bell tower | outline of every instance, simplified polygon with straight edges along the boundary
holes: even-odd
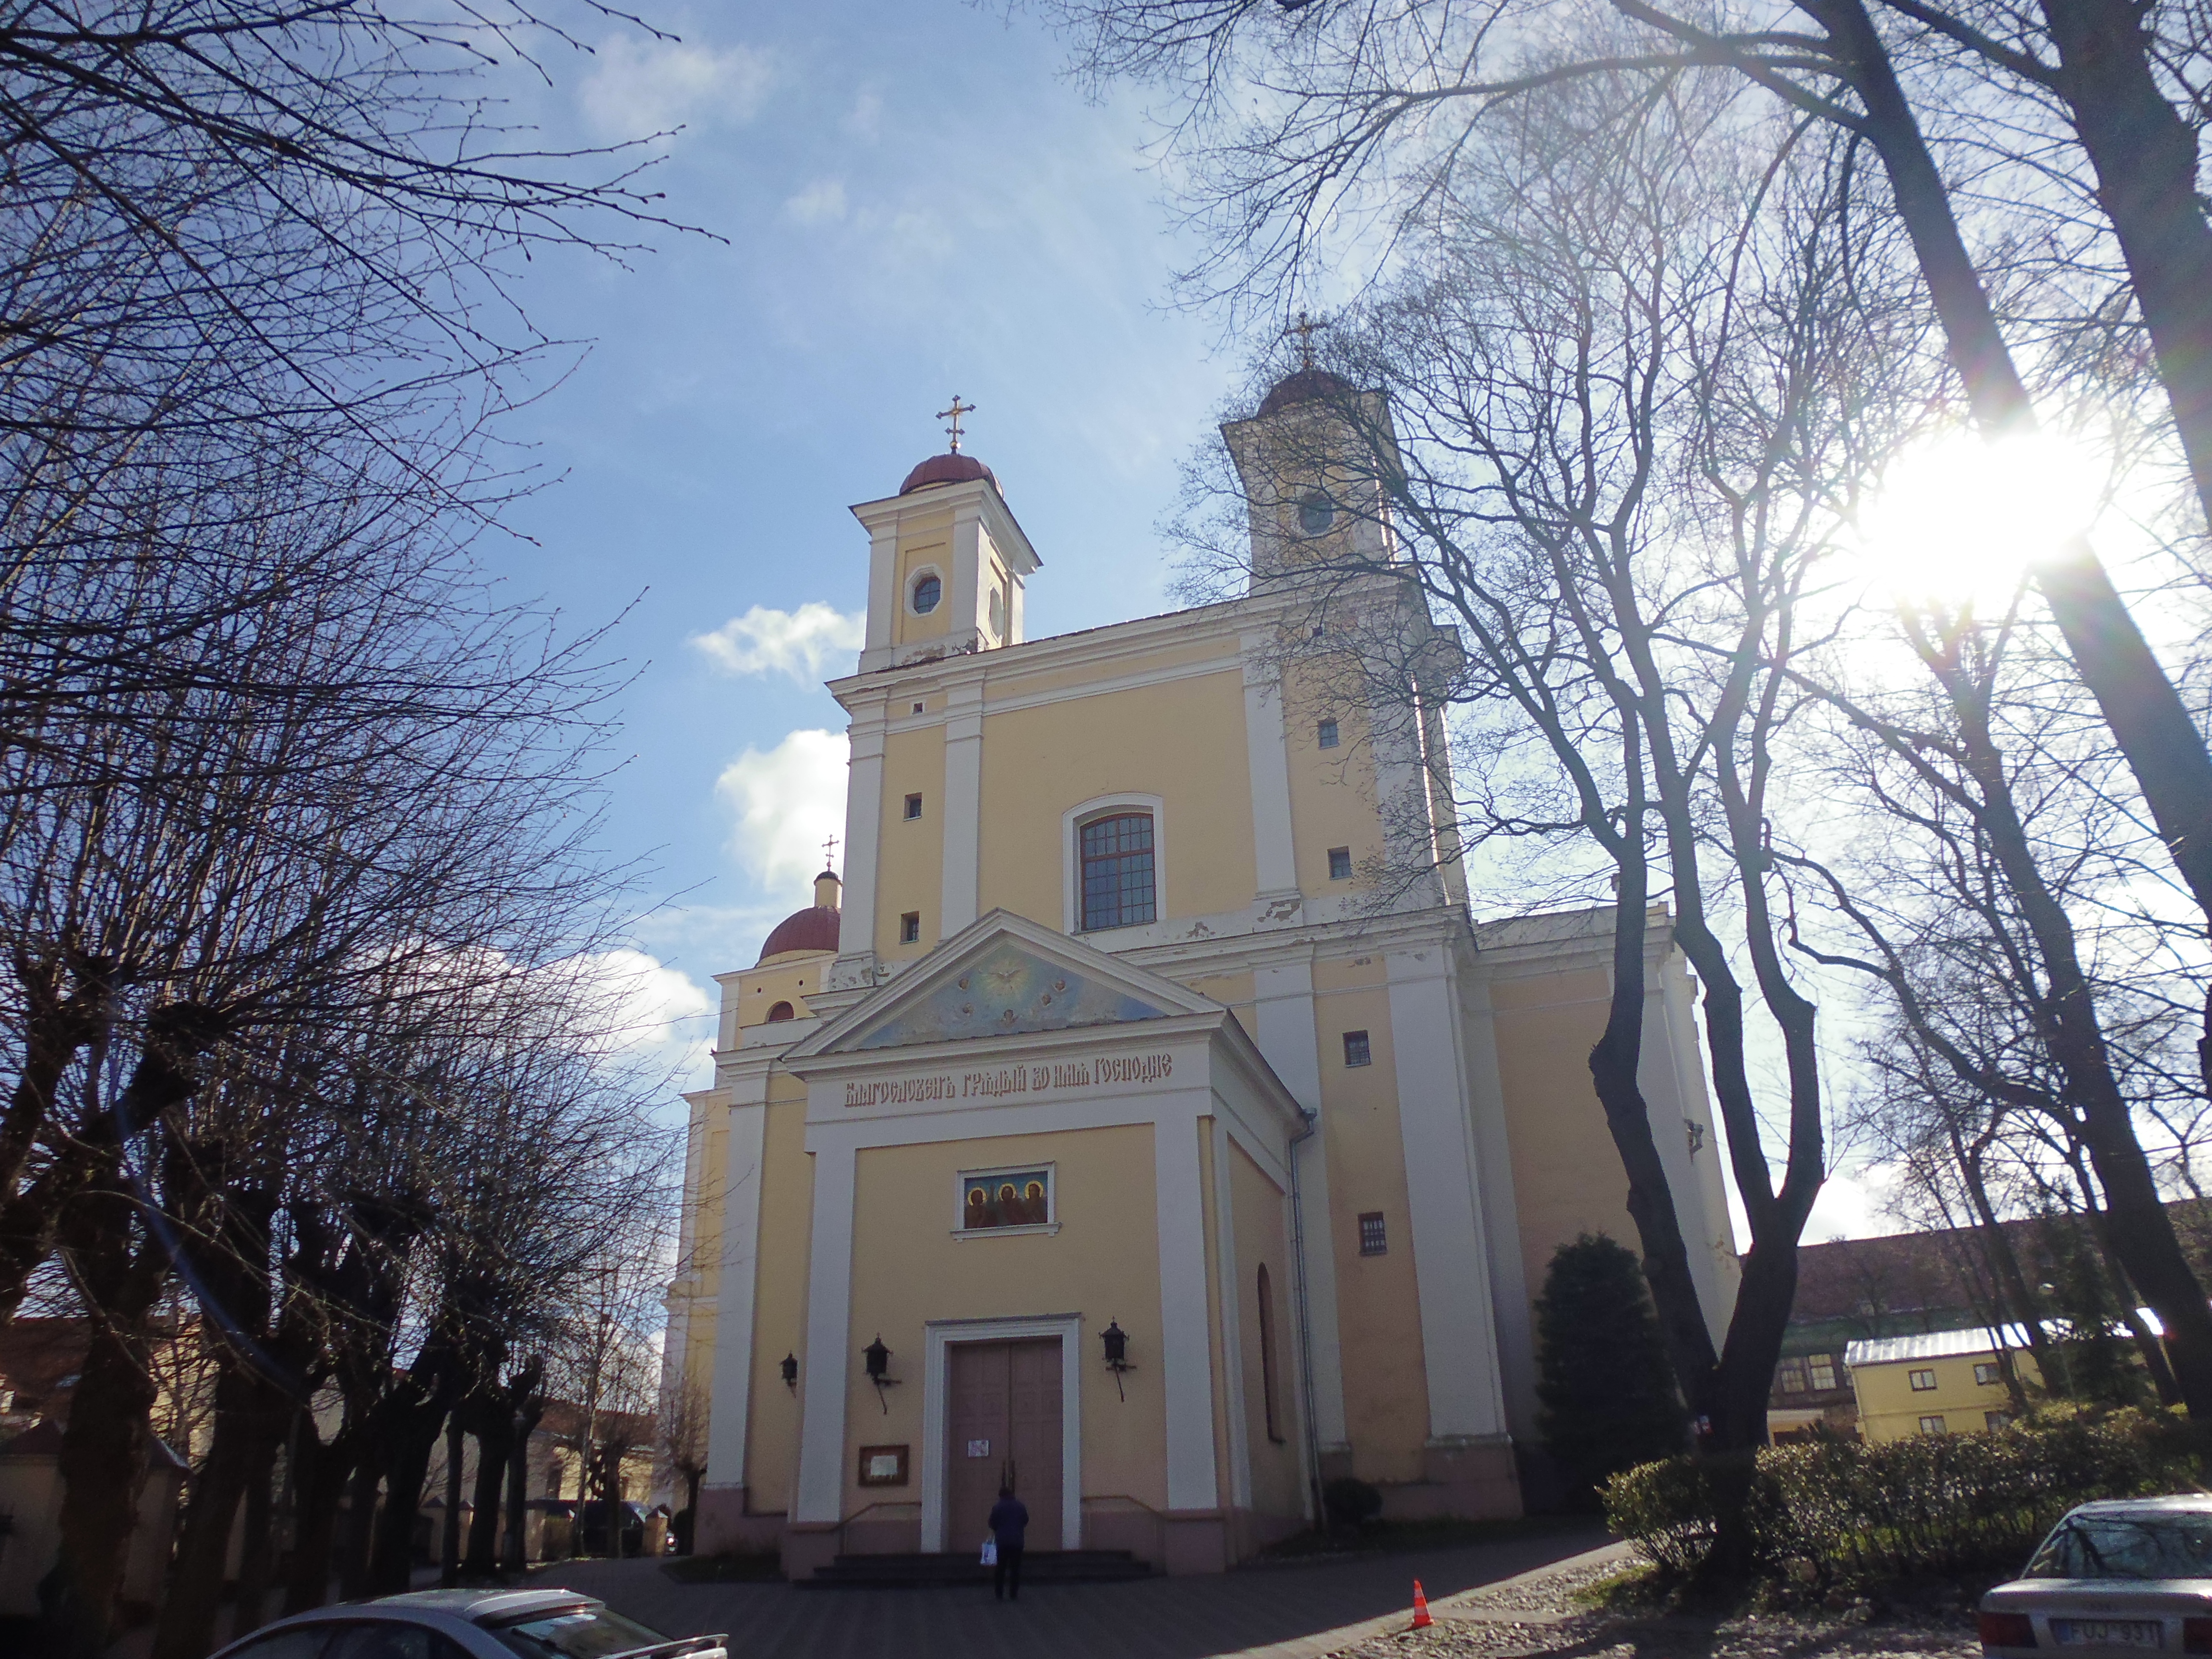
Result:
[[[1000,647],[1022,640],[1025,580],[1042,563],[1007,507],[991,468],[961,449],[963,419],[975,410],[956,396],[940,418],[948,419],[948,452],[927,458],[909,472],[895,496],[854,506],[851,510],[871,536],[871,561],[866,631],[859,669],[863,672]]]

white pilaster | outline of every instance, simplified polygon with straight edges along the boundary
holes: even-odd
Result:
[[[875,981],[875,927],[882,817],[887,704],[886,694],[878,693],[863,701],[856,697],[848,707],[853,716],[848,730],[850,748],[839,957],[832,968],[830,989],[872,985]]]
[[[870,569],[865,642],[860,668],[864,672],[888,665],[891,659],[895,626],[902,602],[896,578],[896,520],[885,518],[870,527]]]
[[[741,1487],[745,1481],[756,1292],[759,1255],[762,1164],[766,1109],[767,1066],[764,1060],[745,1065],[728,1078],[726,1160],[720,1174],[723,1230],[720,1255],[706,1486]]]
[[[988,557],[988,539],[982,528],[981,496],[972,494],[955,502],[947,577],[945,649],[949,654],[975,650],[986,635],[981,623],[982,608],[987,602],[981,571]]]
[[[1264,635],[1247,635],[1242,641],[1246,733],[1258,896],[1262,900],[1297,896],[1297,889],[1281,685],[1267,671],[1259,653],[1266,645]]]
[[[1255,969],[1255,1042],[1272,1069],[1303,1109],[1314,1115],[1316,1134],[1299,1158],[1299,1228],[1304,1243],[1304,1276],[1308,1353],[1312,1375],[1311,1429],[1316,1443],[1323,1454],[1347,1449],[1349,1444],[1344,1401],[1334,1250],[1327,1158],[1320,1115],[1322,1105],[1317,1029],[1310,962],[1303,961]]]
[[[1218,1505],[1206,1281],[1206,1248],[1199,1137],[1210,1102],[1206,1095],[1195,1094],[1161,1109],[1155,1127],[1156,1182],[1162,1309],[1161,1363],[1165,1407],[1168,1507],[1171,1510],[1212,1510]]]
[[[1430,1438],[1433,1443],[1501,1437],[1507,1428],[1467,1091],[1454,1035],[1458,1014],[1444,945],[1437,944],[1387,954],[1389,1001],[1430,1410]]]
[[[1490,988],[1479,977],[1459,984],[1464,1012],[1465,1060],[1474,1134],[1478,1189],[1490,1264],[1490,1279],[1509,1422],[1516,1435],[1535,1436],[1537,1425],[1535,1346],[1531,1297],[1522,1251]]]
[[[815,1162],[812,1220],[807,1289],[806,1349],[801,1358],[803,1413],[793,1520],[801,1522],[835,1522],[841,1519],[845,1449],[846,1409],[854,1354],[848,1353],[856,1156],[853,1141],[846,1136],[810,1136]]]
[[[1231,1138],[1224,1121],[1218,1116],[1212,1120],[1216,1259],[1219,1278],[1219,1316],[1225,1430],[1228,1438],[1231,1504],[1244,1510],[1251,1507],[1250,1451],[1242,1349],[1241,1310],[1243,1284],[1235,1240]]]
[[[948,690],[945,734],[941,914],[936,923],[936,938],[945,939],[975,921],[979,913],[981,778],[982,755],[983,685],[979,678],[958,681]]]

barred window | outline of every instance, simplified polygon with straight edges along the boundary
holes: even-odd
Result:
[[[1363,1212],[1358,1216],[1359,1253],[1363,1255],[1377,1255],[1386,1254],[1388,1249],[1386,1224],[1383,1212]]]
[[[1350,880],[1353,872],[1351,849],[1347,847],[1328,848],[1328,872],[1331,881]]]
[[[1343,1036],[1344,1064],[1348,1067],[1364,1066],[1371,1063],[1371,1052],[1369,1034],[1364,1030],[1346,1032]]]
[[[1317,747],[1323,749],[1332,749],[1340,745],[1339,723],[1334,718],[1320,720],[1317,726]]]
[[[1153,818],[1149,813],[1117,814],[1084,823],[1080,830],[1082,930],[1091,931],[1146,924],[1156,920]]]

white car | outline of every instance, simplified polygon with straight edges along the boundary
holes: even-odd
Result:
[[[727,1659],[726,1635],[671,1638],[611,1611],[605,1603],[572,1590],[544,1589],[503,1590],[453,1589],[418,1592],[319,1608],[273,1622],[220,1650],[214,1659]]]
[[[2021,1577],[1992,1589],[1979,1603],[1979,1636],[1985,1654],[2011,1656],[2056,1651],[2083,1656],[2164,1652],[2212,1656],[2212,1493],[2097,1502],[2078,1506],[2064,1517],[2039,1547]]]

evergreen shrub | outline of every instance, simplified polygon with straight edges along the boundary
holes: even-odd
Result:
[[[1323,1487],[1323,1504],[1330,1518],[1339,1525],[1356,1527],[1380,1515],[1383,1499],[1378,1487],[1352,1476],[1341,1476],[1328,1480]]]
[[[2164,1413],[2132,1410],[2092,1415],[2060,1408],[1996,1431],[1955,1436],[1921,1436],[1871,1445],[1831,1437],[1758,1453],[1750,1519],[1759,1571],[1830,1582],[2019,1571],[2039,1540],[2069,1508],[2086,1501],[2197,1489],[2201,1466],[2185,1424]],[[1678,1457],[1644,1465],[1612,1477],[1603,1492],[1607,1522],[1665,1572],[1687,1577],[1702,1564],[1715,1537],[1714,1506],[1705,1470],[1695,1459]]]
[[[1607,1236],[1586,1234],[1555,1250],[1538,1304],[1540,1433],[1563,1483],[1567,1507],[1592,1511],[1599,1507],[1598,1489],[1615,1473],[1682,1449],[1686,1423],[1638,1256]]]

